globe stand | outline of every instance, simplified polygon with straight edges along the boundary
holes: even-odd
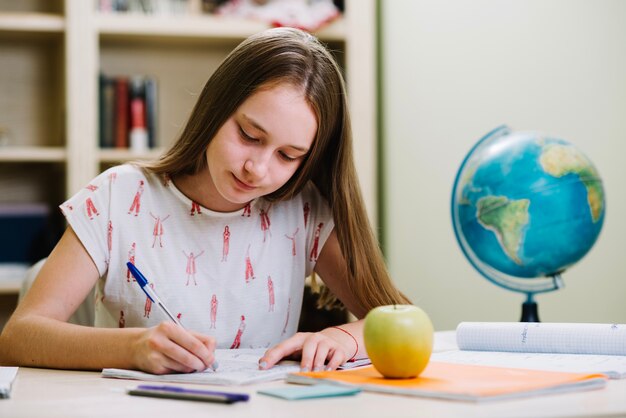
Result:
[[[540,322],[538,311],[538,306],[534,299],[534,294],[538,292],[546,292],[561,289],[564,285],[560,271],[551,275],[551,281],[548,286],[540,290],[538,289],[534,292],[530,292],[528,288],[524,293],[526,293],[527,297],[526,301],[522,305],[522,313],[520,322]],[[518,290],[520,289],[515,289],[509,288],[512,290]]]
[[[538,314],[538,304],[534,301],[533,294],[529,293],[527,296],[527,300],[522,305],[522,313],[521,317],[520,322],[540,322]]]

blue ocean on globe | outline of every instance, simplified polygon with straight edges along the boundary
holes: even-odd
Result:
[[[565,140],[547,137],[533,132],[514,132],[504,126],[493,131],[485,137],[470,151],[457,174],[452,199],[452,213],[455,232],[465,254],[476,268],[489,278],[507,287],[498,276],[520,278],[535,278],[559,274],[582,258],[593,246],[601,231],[605,215],[605,196],[602,182],[595,167],[581,151]]]

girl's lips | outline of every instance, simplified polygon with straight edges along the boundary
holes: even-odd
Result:
[[[241,188],[245,190],[250,191],[256,189],[256,187],[254,186],[248,185],[248,184],[243,182],[240,180],[233,174],[233,177],[237,185]]]

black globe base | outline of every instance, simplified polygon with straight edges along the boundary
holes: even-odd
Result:
[[[522,314],[520,322],[540,322],[538,314],[538,307],[536,302],[524,302],[522,305]]]

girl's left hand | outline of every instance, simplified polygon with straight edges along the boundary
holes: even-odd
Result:
[[[348,347],[344,346],[337,340],[331,337],[331,333],[326,334],[325,330],[315,333],[308,333],[300,332],[266,351],[259,361],[259,369],[269,369],[281,360],[285,358],[296,358],[300,357],[300,363],[301,371],[313,371],[334,370],[349,359],[350,353],[354,351],[354,347]]]

